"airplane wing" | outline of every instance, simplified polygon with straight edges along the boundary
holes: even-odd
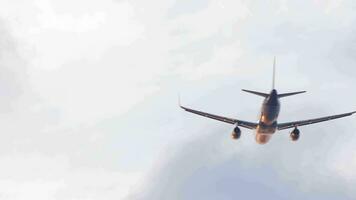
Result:
[[[257,123],[249,122],[235,119],[221,116],[216,115],[207,113],[205,112],[200,111],[191,109],[180,105],[181,108],[188,112],[189,112],[205,117],[220,121],[231,124],[236,124],[239,126],[249,129],[257,129],[255,128],[259,125]]]
[[[278,130],[282,130],[296,127],[301,126],[308,125],[316,123],[318,123],[331,120],[340,118],[349,116],[356,113],[356,112],[351,112],[347,113],[336,115],[319,118],[306,120],[291,122],[278,124],[277,126]]]

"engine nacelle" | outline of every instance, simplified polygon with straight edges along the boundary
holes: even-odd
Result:
[[[240,138],[241,134],[241,132],[240,128],[236,126],[233,131],[232,134],[232,138],[236,140]]]
[[[296,128],[290,133],[290,137],[292,141],[297,141],[298,140],[300,136],[300,132],[298,128]]]

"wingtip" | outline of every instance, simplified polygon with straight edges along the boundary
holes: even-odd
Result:
[[[303,93],[306,93],[308,91],[300,91],[298,92],[294,92],[299,94]]]
[[[354,112],[349,112],[348,115],[350,116],[356,114],[356,111],[352,111]]]

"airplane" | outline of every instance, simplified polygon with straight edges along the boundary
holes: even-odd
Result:
[[[290,133],[290,137],[292,141],[297,141],[300,136],[300,131],[298,127],[326,121],[345,117],[350,116],[356,113],[356,111],[341,114],[306,120],[296,121],[284,123],[278,123],[277,120],[279,115],[280,109],[280,103],[279,99],[286,97],[303,93],[307,92],[305,91],[295,92],[278,94],[277,90],[275,88],[275,81],[276,61],[274,58],[273,67],[273,74],[272,89],[269,93],[265,93],[254,91],[242,89],[242,91],[250,93],[264,98],[259,119],[257,123],[245,121],[241,120],[217,115],[208,113],[182,106],[179,99],[179,106],[184,110],[191,113],[223,122],[234,125],[235,127],[232,132],[232,138],[236,140],[240,138],[241,134],[241,131],[239,127],[248,128],[246,129],[256,130],[256,134],[255,139],[258,144],[264,144],[268,143],[274,133],[277,131],[294,128]]]

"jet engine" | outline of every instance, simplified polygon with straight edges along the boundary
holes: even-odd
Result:
[[[232,134],[232,138],[235,140],[239,139],[241,135],[241,131],[239,127],[236,126],[233,131]]]
[[[294,128],[294,130],[290,133],[290,137],[292,141],[297,141],[298,140],[300,136],[300,132],[298,128]]]

